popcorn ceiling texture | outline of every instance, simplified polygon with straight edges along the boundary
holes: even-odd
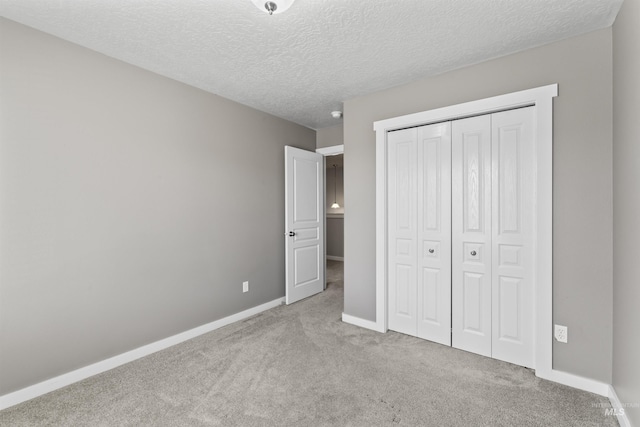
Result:
[[[0,0],[0,15],[126,62],[314,129],[335,125],[337,121],[329,116],[332,110],[342,110],[342,101],[397,85],[612,25],[623,0],[298,0],[283,14],[270,16],[260,11],[248,0]]]

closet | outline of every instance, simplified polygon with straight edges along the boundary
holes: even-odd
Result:
[[[388,328],[393,330],[527,367],[534,367],[534,319],[535,193],[534,106],[393,131],[387,133],[387,216]]]

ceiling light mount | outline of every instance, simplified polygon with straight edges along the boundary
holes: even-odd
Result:
[[[339,119],[341,118],[343,114],[342,111],[338,111],[336,110],[331,112],[331,116],[335,119]]]
[[[268,11],[269,15],[272,15],[277,9],[278,8],[276,3],[272,1],[267,1],[264,6],[266,7],[264,8]]]
[[[259,9],[271,15],[281,13],[285,11],[292,5],[295,0],[251,0],[254,5]]]

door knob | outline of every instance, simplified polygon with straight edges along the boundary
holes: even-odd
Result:
[[[473,256],[477,256],[475,255],[477,254],[475,250],[473,251],[471,251],[471,255]]]
[[[434,249],[432,248],[431,247],[428,251],[430,252],[428,253],[434,253]]]
[[[295,232],[291,231],[289,231],[288,235],[291,237],[295,236],[296,234]]]

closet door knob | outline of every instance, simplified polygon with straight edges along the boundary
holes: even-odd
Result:
[[[475,250],[473,251],[471,251],[471,255],[473,256],[477,256],[475,255],[477,254]]]
[[[433,250],[432,248],[428,250],[430,254],[431,253],[434,253],[434,248]]]

